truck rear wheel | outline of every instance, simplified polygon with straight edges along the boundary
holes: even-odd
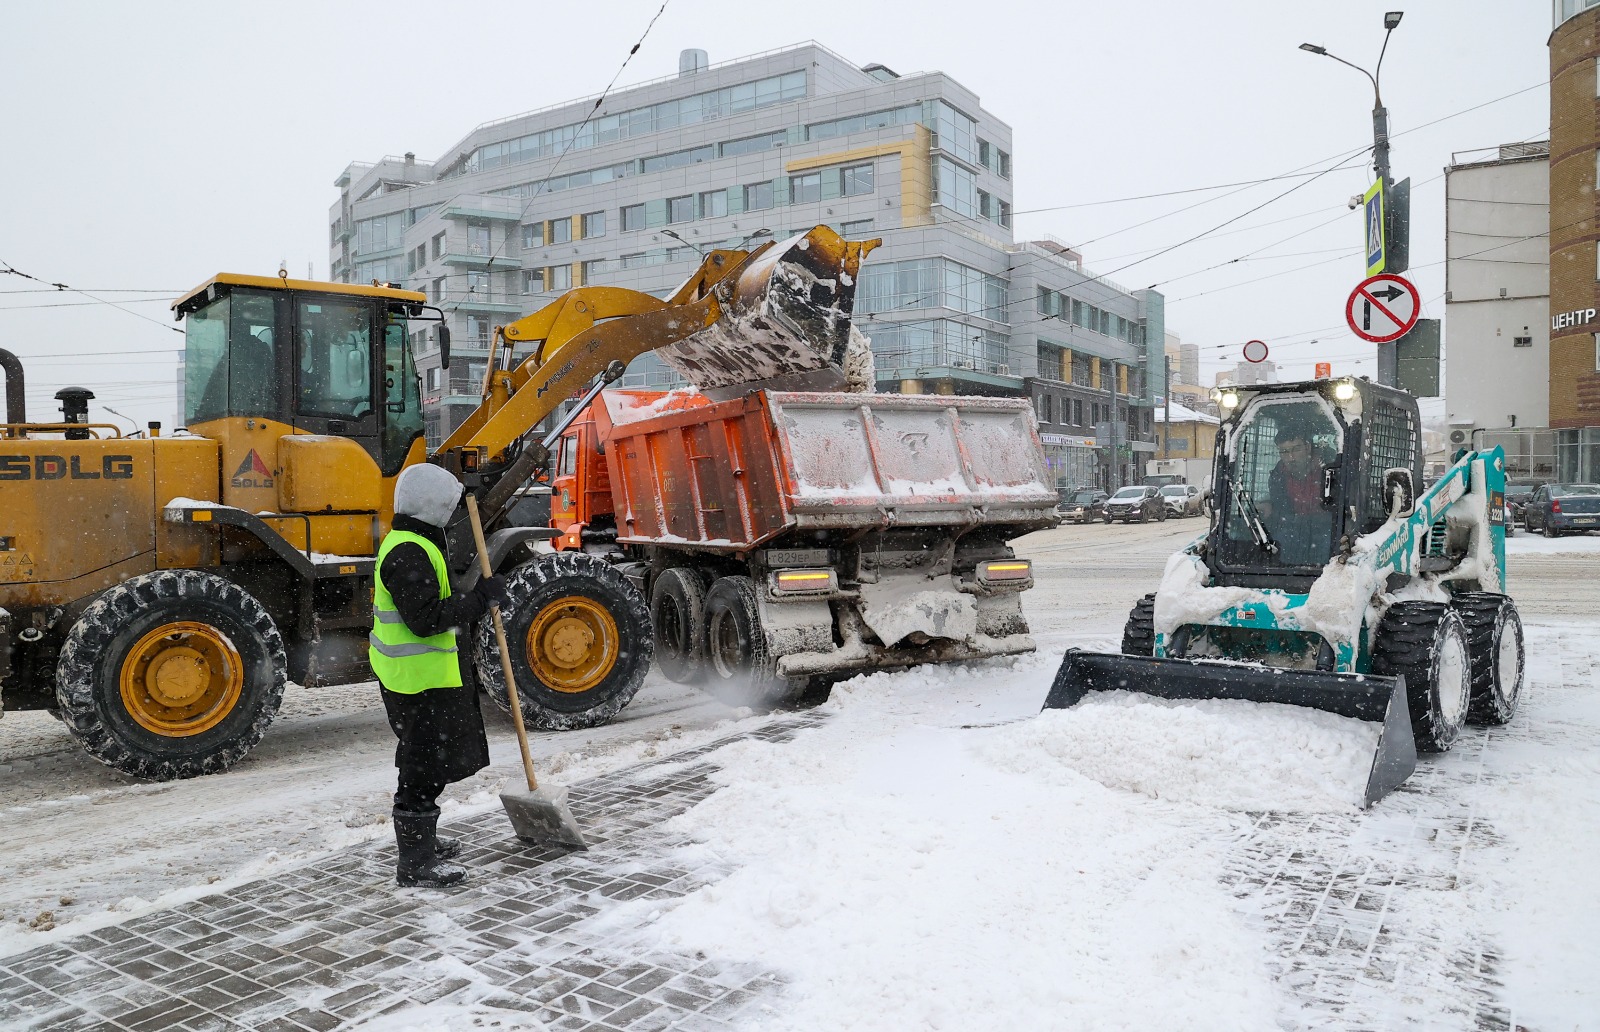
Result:
[[[662,571],[657,577],[651,591],[650,614],[656,664],[664,676],[677,683],[694,684],[703,679],[705,654],[705,610],[706,588],[700,576],[689,568],[673,567]]]
[[[635,696],[651,665],[650,615],[644,597],[615,566],[598,557],[577,551],[541,555],[505,576],[508,599],[501,612],[525,725],[550,730],[567,730],[597,726],[609,722]],[[501,707],[509,710],[509,699],[491,619],[480,620],[475,637],[474,663],[484,689]]]
[[[1434,753],[1448,751],[1466,721],[1471,690],[1471,666],[1467,634],[1460,616],[1444,603],[1405,600],[1391,605],[1380,622],[1373,645],[1372,672],[1381,675],[1403,675],[1416,747],[1419,753]]]
[[[1473,592],[1457,594],[1452,599],[1452,606],[1460,616],[1466,630],[1471,668],[1472,691],[1467,721],[1474,724],[1501,725],[1508,723],[1514,715],[1524,679],[1525,653],[1522,627],[1517,609],[1509,597],[1495,593]]]
[[[258,600],[228,580],[194,569],[143,574],[108,590],[88,607],[69,632],[57,664],[57,697],[65,725],[91,756],[124,773],[153,780],[170,780],[220,772],[234,765],[257,745],[280,707],[287,679],[284,643],[274,621]]]
[[[760,625],[758,601],[754,584],[748,576],[723,576],[713,583],[705,601],[705,686],[708,692],[729,706],[767,709],[788,701],[792,694],[788,681],[777,676],[775,660],[769,654],[764,630]]]

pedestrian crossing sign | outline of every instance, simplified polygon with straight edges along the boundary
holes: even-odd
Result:
[[[1384,272],[1386,264],[1385,202],[1383,184],[1381,178],[1367,190],[1364,196],[1365,251],[1367,264],[1366,275],[1370,277]]]

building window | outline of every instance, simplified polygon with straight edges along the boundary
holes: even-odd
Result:
[[[1600,371],[1600,332],[1594,335],[1596,344],[1595,359],[1595,367],[1596,371]]]
[[[534,269],[532,270],[524,270],[522,276],[522,292],[526,294],[543,292],[544,288],[544,269]]]
[[[477,226],[469,225],[466,230],[468,253],[474,255],[488,255],[490,252],[491,242],[489,226]]]
[[[549,266],[546,270],[546,289],[550,291],[565,290],[572,288],[572,269],[570,265]]]
[[[432,299],[436,304],[444,302],[445,285],[446,281],[444,277],[434,278],[432,285]]]
[[[822,177],[820,173],[810,173],[790,177],[790,203],[801,203],[816,202],[821,200],[821,185]]]
[[[582,235],[584,239],[602,237],[606,235],[607,222],[605,210],[583,214],[582,219]]]
[[[963,216],[978,217],[976,182],[973,173],[947,158],[941,157],[935,160],[936,174],[936,195],[935,202]]]
[[[568,243],[572,241],[572,217],[550,220],[550,226],[549,243],[554,244]]]
[[[644,230],[645,226],[645,204],[636,204],[624,207],[620,210],[621,220],[621,228],[624,232]]]
[[[522,226],[522,247],[526,249],[544,246],[545,238],[543,221]]]
[[[854,196],[873,193],[875,186],[875,167],[871,163],[846,167],[841,171],[842,185],[842,193],[846,196]]]
[[[682,195],[668,198],[668,223],[673,224],[695,220],[696,215],[694,195]]]
[[[1083,404],[1081,399],[1075,399],[1072,404],[1073,406],[1073,424],[1079,426],[1084,426],[1083,411]]]
[[[769,209],[775,207],[775,197],[773,183],[769,182],[750,184],[743,187],[744,197],[744,210],[751,211]]]
[[[432,237],[432,259],[439,259],[443,252],[446,233],[441,232]]]
[[[583,280],[586,285],[594,282],[596,277],[605,275],[607,263],[605,259],[595,259],[583,262]]]
[[[490,322],[485,317],[469,314],[466,318],[466,334],[467,342],[479,346],[488,346],[490,333]]]
[[[840,234],[847,238],[857,238],[869,235],[873,232],[874,224],[874,219],[866,219],[845,222],[840,225]]]
[[[699,193],[699,213],[702,218],[724,217],[728,214],[726,190],[718,190]]]
[[[489,274],[484,272],[468,272],[466,276],[467,292],[470,297],[481,301],[489,299],[490,291],[490,281]]]

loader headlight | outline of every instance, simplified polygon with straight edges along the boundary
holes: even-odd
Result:
[[[1354,383],[1348,380],[1344,380],[1336,383],[1333,389],[1333,394],[1336,400],[1343,402],[1347,402],[1353,399],[1356,394],[1356,387]]]
[[[976,566],[976,580],[983,585],[1014,583],[1031,579],[1031,562],[1026,560],[983,561]]]
[[[788,596],[830,594],[837,592],[837,575],[832,569],[794,569],[775,571],[771,576],[771,586],[774,596]]]

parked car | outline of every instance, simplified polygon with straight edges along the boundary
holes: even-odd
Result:
[[[1064,492],[1058,508],[1058,514],[1064,522],[1086,523],[1103,518],[1105,505],[1108,496],[1106,492],[1092,489],[1081,489],[1070,492]]]
[[[1108,524],[1117,518],[1126,524],[1137,520],[1142,523],[1153,518],[1162,521],[1166,520],[1168,511],[1161,494],[1161,488],[1152,485],[1148,486],[1132,485],[1119,490],[1106,501],[1103,519]]]
[[[1539,481],[1508,481],[1505,488],[1505,499],[1512,509],[1516,520],[1521,521],[1523,516],[1523,510],[1535,491],[1546,482]]]
[[[1546,484],[1537,488],[1523,510],[1524,524],[1529,533],[1539,529],[1549,539],[1566,533],[1600,529],[1600,484]]]
[[[1193,485],[1179,484],[1170,484],[1160,487],[1160,493],[1170,516],[1182,517],[1203,515],[1203,497],[1199,488]]]

